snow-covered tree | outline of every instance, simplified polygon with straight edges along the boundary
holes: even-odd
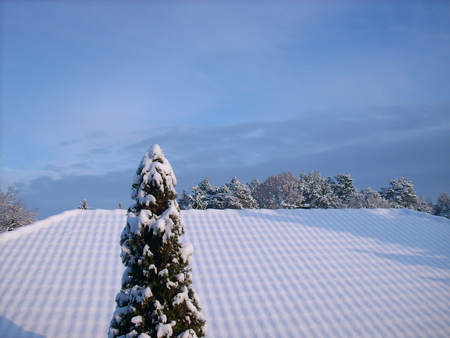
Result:
[[[86,210],[90,210],[91,208],[88,204],[87,200],[85,199],[83,199],[83,200],[79,202],[78,209]]]
[[[184,188],[181,197],[178,198],[178,203],[181,210],[187,210],[192,208],[192,200],[193,200],[191,196]]]
[[[364,189],[357,193],[350,196],[346,199],[346,207],[355,209],[360,208],[374,209],[375,208],[390,208],[389,202],[381,196],[378,192],[373,190],[369,186],[369,188]]]
[[[125,208],[122,202],[118,202],[118,209],[125,209]]]
[[[348,173],[340,173],[334,177],[334,181],[332,178],[328,178],[327,181],[331,186],[333,192],[339,199],[343,207],[349,207],[349,199],[357,193],[357,189],[353,186],[354,179],[352,179]]]
[[[380,194],[381,196],[390,202],[390,206],[394,208],[407,208],[419,211],[427,212],[431,212],[431,208],[429,204],[422,200],[416,193],[412,182],[405,177],[398,179],[390,179],[389,182],[390,183],[389,187],[383,188],[381,189]]]
[[[445,192],[440,195],[434,208],[434,214],[440,216],[447,217],[445,218],[450,218],[450,197],[448,193]]]
[[[254,190],[253,196],[257,202],[260,208],[273,209],[278,209],[282,208],[287,209],[293,209],[301,206],[303,201],[303,197],[299,189],[299,178],[290,172],[284,172],[277,175],[273,175],[267,178],[264,182],[257,186]]]
[[[309,172],[308,174],[304,173],[300,173],[300,180],[299,187],[300,191],[304,198],[304,203],[309,205],[312,208],[321,208],[325,209],[330,208],[338,208],[341,204],[337,196],[333,192],[331,185],[328,180],[324,179],[319,172]]]
[[[250,189],[248,186],[241,182],[234,176],[231,181],[222,186],[220,190],[225,194],[225,209],[258,209],[258,204],[252,196]]]
[[[11,185],[5,193],[0,189],[0,232],[9,231],[22,226],[27,225],[36,221],[37,210],[27,210],[26,205],[19,196],[19,191],[14,188]]]
[[[214,208],[214,204],[213,199],[214,199],[218,189],[217,187],[213,187],[207,178],[201,181],[198,185],[192,187],[192,200],[191,204],[193,209],[199,209],[204,210],[210,208]]]
[[[158,145],[154,145],[145,154],[134,177],[131,196],[136,201],[128,210],[127,222],[120,239],[122,261],[126,267],[122,280],[122,288],[116,297],[117,306],[110,324],[109,338],[122,337],[157,338],[170,337],[187,338],[202,337],[206,335],[206,322],[200,307],[200,301],[192,286],[192,274],[189,266],[194,247],[188,243],[181,243],[180,238],[185,232],[185,226],[180,217],[179,208],[176,200],[177,194],[174,187],[177,182],[171,166]]]
[[[208,196],[208,208],[215,209],[224,209],[231,208],[232,205],[236,204],[235,199],[232,192],[226,184],[220,187],[216,187],[212,190]]]
[[[258,179],[254,179],[249,183],[247,184],[253,197],[254,197],[254,193],[261,184],[261,183]]]

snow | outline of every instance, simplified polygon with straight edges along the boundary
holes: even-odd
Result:
[[[157,336],[158,338],[167,337],[171,337],[172,335],[172,323],[166,324],[159,323],[156,328],[157,328]]]
[[[163,175],[167,181],[165,186],[175,193],[174,186],[178,183],[169,162],[165,157],[163,152],[159,145],[155,144],[144,154],[139,167],[140,171],[134,176],[133,183],[140,186],[137,190],[133,190],[131,196],[133,199],[137,198],[141,204],[148,205],[155,202],[154,196],[148,194],[144,191],[145,185],[150,179],[155,182],[155,186],[159,186],[162,192],[164,189]]]
[[[192,244],[190,243],[184,243],[180,244],[182,245],[180,249],[181,259],[182,257],[183,262],[190,263],[190,261],[194,251],[194,248]]]
[[[202,301],[203,313],[208,321],[208,338],[238,337],[447,337],[450,327],[450,220],[406,209],[302,210],[189,210],[180,213],[187,230],[182,242],[191,242],[195,250],[191,263],[194,287]],[[1,338],[40,337],[103,337],[107,335],[110,320],[116,308],[115,299],[124,269],[120,257],[119,238],[127,219],[125,210],[73,210],[0,235],[0,334]],[[161,323],[161,336],[169,332],[170,323]],[[137,291],[136,296],[146,298],[149,294],[146,289]],[[181,302],[185,295],[181,294],[174,301]],[[187,331],[182,337],[195,337]]]

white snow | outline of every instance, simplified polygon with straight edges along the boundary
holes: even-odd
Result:
[[[147,195],[145,187],[150,178],[160,189],[162,191],[164,190],[163,175],[166,180],[166,188],[170,189],[174,194],[175,192],[174,186],[178,183],[177,182],[175,175],[169,162],[165,157],[163,152],[159,145],[155,144],[145,153],[141,161],[139,168],[141,168],[139,173],[136,174],[133,179],[133,184],[139,184],[139,188],[136,190],[132,190],[131,197],[133,199],[137,198],[141,204],[149,205],[155,202],[155,198],[151,195]]]
[[[156,327],[157,331],[157,336],[158,338],[167,337],[171,337],[172,335],[172,323],[166,324],[159,323]]]
[[[187,230],[181,241],[192,243],[195,250],[191,263],[194,286],[202,300],[203,313],[208,320],[208,338],[229,337],[447,337],[450,330],[450,220],[404,209],[354,210],[188,210],[180,213]],[[105,337],[116,306],[115,301],[124,269],[120,259],[119,239],[127,219],[125,210],[72,210],[0,236],[0,337],[5,338]],[[169,331],[170,324],[161,323],[161,335]],[[146,297],[149,290],[140,290],[135,296]],[[181,301],[185,295],[179,294],[174,301]],[[187,331],[185,337],[195,337]]]
[[[190,243],[182,243],[180,250],[181,257],[184,263],[185,262],[190,263],[191,258],[194,252],[194,248],[192,244]]]

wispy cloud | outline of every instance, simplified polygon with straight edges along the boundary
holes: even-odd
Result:
[[[128,198],[131,179],[144,152],[154,143],[160,144],[172,164],[179,181],[179,191],[186,189],[208,176],[214,184],[221,185],[235,176],[246,183],[255,177],[263,181],[267,176],[285,171],[299,172],[320,171],[326,176],[348,171],[356,179],[355,184],[360,189],[370,186],[377,189],[388,184],[388,179],[405,176],[414,181],[419,192],[425,197],[436,197],[439,193],[450,189],[450,183],[447,172],[450,167],[450,161],[446,155],[450,152],[450,105],[417,108],[399,107],[389,107],[344,113],[322,113],[283,121],[247,123],[218,127],[199,127],[171,126],[159,128],[156,134],[142,135],[127,144],[116,142],[85,149],[64,166],[46,167],[47,171],[28,172],[28,180],[19,180],[15,185],[20,187],[29,199],[56,196],[67,184],[72,195],[95,198],[100,207],[108,207],[106,201]],[[113,184],[121,188],[103,188]]]
[[[450,31],[449,6],[446,2],[320,2],[222,2],[110,2],[56,2],[2,2],[2,84],[1,88],[2,120],[0,132],[2,185],[17,183],[32,203],[40,203],[44,194],[60,200],[60,189],[95,195],[101,205],[100,190],[110,191],[104,186],[120,181],[128,182],[143,153],[154,143],[160,143],[175,168],[182,190],[208,176],[217,185],[237,175],[243,182],[288,170],[295,172],[321,170],[325,176],[347,171],[354,175],[360,188],[370,185],[376,188],[392,176],[405,175],[420,181],[418,185],[425,196],[435,196],[447,183],[448,159],[448,115]],[[128,196],[127,182],[121,194]]]

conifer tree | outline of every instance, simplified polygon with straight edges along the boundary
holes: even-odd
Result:
[[[184,188],[181,197],[179,197],[178,202],[179,206],[181,210],[187,210],[191,208],[192,208],[192,198],[189,194]]]
[[[204,210],[210,208],[214,208],[211,201],[212,201],[217,193],[218,188],[211,185],[210,181],[206,178],[201,181],[198,185],[192,187],[192,209],[199,209]]]
[[[357,193],[351,195],[346,199],[346,203],[345,207],[354,209],[363,208],[371,209],[378,208],[389,208],[390,206],[389,202],[381,196],[378,192],[373,190],[369,187],[364,189]]]
[[[302,173],[300,175],[300,191],[304,198],[304,203],[309,205],[312,208],[321,208],[325,209],[330,208],[338,208],[341,204],[337,196],[334,194],[329,180],[324,179],[321,175],[317,170],[316,172]]]
[[[353,186],[354,179],[352,179],[348,173],[340,173],[334,177],[334,180],[330,178],[327,180],[330,184],[334,194],[338,197],[343,207],[349,207],[350,198],[357,193],[357,189]]]
[[[128,210],[127,223],[121,235],[120,243],[122,248],[121,257],[126,268],[122,280],[122,288],[116,297],[117,306],[110,324],[109,338],[121,337],[156,338],[170,337],[187,338],[202,337],[206,335],[206,322],[200,307],[200,301],[192,286],[192,277],[189,265],[193,250],[193,245],[180,242],[180,236],[185,233],[185,227],[180,217],[178,204],[176,200],[177,194],[174,188],[177,182],[170,164],[159,146],[155,144],[144,156],[139,166],[132,185],[132,198],[136,201]]]
[[[252,197],[250,188],[235,177],[233,177],[231,181],[223,186],[221,190],[227,191],[228,193],[226,200],[225,208],[230,209],[258,209],[258,204],[254,198]]]
[[[434,214],[440,216],[447,217],[445,218],[450,218],[450,197],[448,193],[444,192],[439,197],[436,205],[435,206]]]
[[[87,200],[85,199],[83,199],[78,206],[78,209],[86,210],[90,210],[92,209],[88,204]]]
[[[383,198],[387,199],[390,203],[391,207],[396,208],[407,208],[419,211],[426,212],[431,212],[431,207],[424,201],[419,197],[415,191],[414,186],[411,181],[406,178],[407,177],[403,177],[399,179],[390,179],[389,182],[390,186],[385,188],[381,188],[380,194]]]

